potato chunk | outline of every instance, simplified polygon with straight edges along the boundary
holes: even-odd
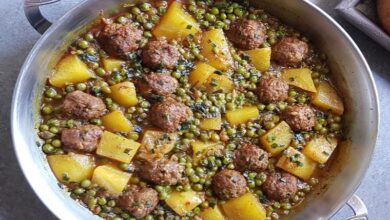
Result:
[[[208,60],[208,64],[220,70],[225,70],[234,63],[233,61],[226,38],[222,29],[214,29],[204,32],[201,42],[201,52],[204,57]]]
[[[216,71],[217,70],[213,67],[205,63],[197,63],[194,67],[189,76],[189,81],[191,84],[193,86],[197,88],[201,87],[206,81],[210,76],[210,75]]]
[[[245,52],[250,58],[251,62],[257,70],[261,71],[265,71],[269,70],[270,66],[271,56],[271,48],[269,47],[267,48],[262,48],[250,50]]]
[[[115,196],[119,196],[125,188],[131,176],[131,174],[122,171],[110,165],[103,165],[96,168],[93,174],[92,181],[94,183],[105,189],[111,194]]]
[[[299,151],[291,147],[290,147],[285,150],[280,158],[277,163],[276,166],[294,175],[303,179],[304,180],[308,180],[313,173],[316,167],[316,163],[309,158],[307,157]]]
[[[335,138],[321,136],[316,138],[315,138],[308,142],[305,147],[302,151],[302,153],[313,160],[322,164],[326,163],[336,147],[337,147],[338,142],[339,141]]]
[[[121,66],[125,64],[125,61],[117,59],[109,58],[104,58],[106,59],[102,59],[103,65],[105,69],[105,70],[110,72],[116,69],[117,70],[118,70],[122,67]]]
[[[201,121],[199,125],[200,128],[204,130],[221,130],[222,120],[221,121],[221,116],[217,116],[219,117],[211,118],[206,118],[202,120]]]
[[[109,95],[114,101],[121,105],[125,107],[135,106],[138,102],[138,101],[136,93],[136,89],[133,83],[131,82],[126,81],[112,86],[110,87],[111,91]]]
[[[131,123],[124,115],[121,111],[115,111],[111,112],[101,118],[103,124],[106,129],[113,132],[129,132],[133,130],[133,127]]]
[[[63,183],[76,182],[80,182],[85,179],[89,179],[92,175],[93,171],[95,167],[95,161],[93,156],[84,155],[80,154],[70,153],[66,155],[51,155],[47,157],[50,166],[54,174],[58,180]]]
[[[277,155],[288,147],[292,141],[293,135],[292,129],[290,127],[285,121],[282,121],[276,126],[270,130],[264,135],[260,137],[260,141],[261,143],[272,156],[276,156]]]
[[[295,86],[303,90],[305,90],[311,92],[317,92],[317,91],[311,76],[312,71],[310,69],[306,68],[301,68],[299,69],[285,69],[282,75],[282,78],[290,85]]]
[[[224,148],[223,147],[220,143],[213,142],[209,142],[195,141],[193,142],[191,142],[192,152],[193,150],[193,155],[192,159],[194,164],[196,165],[204,158],[210,154],[211,154],[220,150]]]
[[[213,206],[215,207],[211,207],[204,210],[200,213],[200,218],[201,216],[202,220],[225,220],[225,219],[221,211],[218,206]]]
[[[259,117],[259,111],[257,107],[255,106],[247,106],[240,109],[233,110],[231,111],[227,111],[225,117],[226,115],[226,118],[231,125],[237,125],[243,123],[245,123],[251,120],[255,119]]]
[[[191,190],[189,191],[181,192],[175,191],[171,192],[168,197],[166,201],[165,201],[167,205],[179,215],[184,216],[193,209],[203,202],[203,200],[201,196],[197,193]]]
[[[153,34],[158,38],[165,37],[169,40],[178,39],[182,39],[186,37],[191,34],[193,35],[201,30],[198,23],[194,20],[192,16],[185,12],[182,6],[179,2],[173,1],[168,8],[166,12],[152,31]]]
[[[220,91],[225,93],[229,92],[233,90],[234,86],[233,82],[226,76],[225,75],[221,75],[214,73],[212,73],[205,83],[205,86],[208,92],[213,92]]]
[[[68,85],[87,81],[89,79],[95,75],[89,70],[87,65],[80,59],[79,59],[77,55],[69,55],[64,58],[57,64],[56,69],[53,75],[49,79],[50,84],[58,88],[62,88]]]
[[[144,134],[142,140],[140,150],[141,152],[149,154],[158,154],[163,155],[169,153],[175,146],[176,141],[178,141],[178,137],[177,133],[168,133],[152,130],[147,130]]]
[[[132,159],[136,153],[140,145],[139,143],[132,140],[127,139],[123,137],[112,133],[105,130],[98,145],[96,153],[97,154],[101,156],[107,157],[111,159],[126,163],[129,163]]]
[[[329,83],[325,81],[321,81],[318,85],[317,88],[317,92],[312,98],[312,103],[318,107],[326,111],[329,110],[333,113],[335,114],[342,115],[344,111],[344,105],[342,99],[338,95],[336,91]]]
[[[265,220],[266,218],[266,212],[263,206],[262,205],[252,193],[246,193],[240,197],[232,199],[222,204],[221,207],[227,218],[227,219],[232,220]]]

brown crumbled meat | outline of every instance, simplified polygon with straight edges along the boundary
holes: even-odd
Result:
[[[268,153],[265,151],[259,148],[258,146],[250,144],[244,144],[234,152],[234,162],[236,169],[242,172],[247,171],[260,172],[265,170],[268,166],[269,161],[268,160]]]
[[[81,91],[75,91],[70,93],[66,96],[62,107],[63,111],[66,116],[73,117],[79,119],[91,119],[98,118],[104,115],[106,111],[106,106],[101,99]]]
[[[130,24],[122,24],[112,23],[110,24],[106,24],[103,29],[99,34],[97,39],[102,46],[104,50],[108,53],[113,56],[122,57],[126,56],[127,53],[132,52],[136,50],[140,47],[139,43],[142,39],[143,31],[134,26]]]
[[[165,97],[162,101],[154,104],[151,109],[149,115],[151,123],[157,127],[167,132],[174,132],[179,128],[180,124],[188,119],[192,116],[192,112],[190,108],[183,104],[170,97]]]
[[[288,123],[293,130],[302,131],[310,131],[315,125],[315,113],[313,109],[309,106],[305,104],[296,104],[298,105],[289,106],[284,110],[283,115],[284,120]]]
[[[63,146],[64,150],[68,151],[72,151],[90,153],[96,150],[97,145],[100,138],[103,132],[101,128],[97,126],[93,125],[85,125],[77,128],[65,129],[61,132],[61,139]]]
[[[223,200],[227,200],[241,196],[241,195],[245,194],[246,190],[246,182],[245,177],[238,172],[233,170],[225,169],[214,175],[212,182],[212,186],[214,191],[219,198]]]
[[[266,35],[264,26],[258,21],[251,20],[245,19],[238,19],[232,24],[227,32],[227,36],[230,41],[237,47],[244,50],[248,50],[258,48],[262,44],[263,44],[266,39]]]
[[[285,66],[295,66],[301,63],[307,56],[309,49],[309,47],[307,43],[296,38],[289,37],[285,37],[280,40],[272,49],[272,59],[278,63],[279,64]]]
[[[156,207],[159,201],[158,197],[158,193],[153,189],[148,187],[142,187],[134,185],[128,188],[131,188],[122,194],[118,199],[119,206],[125,210],[129,212],[129,214],[137,219],[142,219],[153,211]]]
[[[278,102],[286,100],[288,97],[288,91],[289,87],[287,83],[283,79],[272,76],[265,76],[260,79],[260,80],[257,87],[257,94],[260,101],[263,102],[269,103],[270,102]]]
[[[265,193],[268,197],[269,199],[278,200],[288,199],[289,198],[296,194],[297,190],[298,179],[294,176],[288,173],[284,172],[276,172],[270,174],[262,185],[262,188]]]
[[[186,182],[186,178],[184,176],[184,171],[185,167],[176,161],[164,158],[140,158],[137,165],[138,175],[142,178],[156,184],[165,185],[175,185],[179,183],[183,183]]]
[[[137,83],[137,86],[139,90],[142,95],[147,96],[151,94],[151,93],[164,96],[167,96],[171,94],[177,90],[178,84],[177,80],[168,74],[156,73],[152,73],[148,74],[145,74],[141,80]]]
[[[159,40],[153,40],[149,41],[143,49],[141,58],[144,65],[150,68],[164,68],[171,69],[175,67],[180,57],[180,54],[176,46],[169,44],[165,39],[161,39]]]

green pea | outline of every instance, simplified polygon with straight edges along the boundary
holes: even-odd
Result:
[[[251,189],[255,188],[256,186],[255,182],[253,181],[248,181],[248,187]]]
[[[78,90],[82,91],[86,90],[86,86],[87,87],[85,83],[79,83],[76,85],[77,89]]]
[[[50,88],[45,91],[45,95],[50,98],[52,98],[56,96],[57,94],[56,90],[52,88]]]
[[[40,131],[45,131],[49,130],[49,126],[47,125],[43,125],[45,124],[39,126],[41,127],[40,128],[39,127]]]
[[[234,10],[234,14],[239,17],[241,17],[243,14],[243,10],[240,8],[235,8]]]
[[[139,139],[139,134],[135,132],[131,132],[128,137],[130,138],[128,139],[131,139],[135,141]]]
[[[220,14],[219,13],[219,9],[215,7],[214,6],[211,10],[211,14],[216,15]]]
[[[103,68],[97,68],[96,71],[97,75],[99,76],[103,76],[107,73],[106,72]]]
[[[266,108],[268,111],[272,111],[275,110],[276,107],[275,104],[268,104],[266,107]]]
[[[117,18],[117,22],[121,24],[125,23],[127,20],[127,18],[123,16],[120,16]]]
[[[281,205],[283,209],[287,210],[291,209],[291,204],[289,203],[282,203],[282,205]]]
[[[141,4],[139,8],[143,11],[146,12],[150,10],[151,6],[149,3],[144,2],[144,3]]]
[[[183,187],[184,191],[190,191],[191,190],[191,186],[188,184],[184,185],[184,189]]]
[[[226,13],[221,13],[220,16],[221,21],[222,20],[226,20],[227,18],[227,17]]]
[[[88,48],[89,44],[87,41],[83,40],[81,41],[79,41],[78,45],[81,49],[85,49]]]
[[[204,187],[200,184],[195,184],[193,187],[194,190],[197,191],[201,191],[203,188]]]
[[[224,23],[220,21],[216,21],[215,26],[217,29],[223,29],[225,27],[225,23]]]
[[[43,114],[49,115],[50,114],[53,112],[53,108],[50,106],[46,106],[42,108],[42,109]]]
[[[131,10],[131,12],[135,15],[137,15],[141,13],[141,10],[139,8],[135,7],[134,6]]]
[[[216,19],[215,15],[207,13],[205,16],[206,20],[210,22],[215,22],[216,20]]]
[[[51,143],[53,146],[54,147],[58,147],[56,148],[61,147],[61,141],[58,139],[53,140]]]
[[[199,182],[200,178],[198,176],[194,175],[193,174],[190,178],[191,182],[195,183]]]
[[[53,153],[54,151],[54,147],[50,144],[44,144],[42,147],[43,152],[47,154]]]
[[[334,131],[340,130],[340,126],[341,128],[340,124],[336,123],[332,123],[330,126],[330,128],[333,132]]]
[[[256,14],[252,14],[252,13],[248,15],[248,18],[252,20],[256,20],[257,18]]]
[[[115,207],[116,203],[114,200],[109,200],[111,201],[108,201],[107,205],[110,207]]]
[[[82,181],[80,185],[81,185],[81,187],[85,188],[89,188],[91,185],[91,181],[87,179],[86,179]]]
[[[98,200],[98,204],[101,205],[105,205],[107,202],[106,198],[102,197],[99,197]]]
[[[232,163],[228,165],[227,168],[233,170],[235,168],[234,163],[233,165]]]
[[[92,41],[94,38],[93,34],[89,33],[87,33],[84,38],[86,41]]]
[[[268,131],[269,130],[275,127],[275,123],[271,122],[267,122],[265,123],[265,127]]]
[[[159,198],[161,200],[166,200],[168,196],[168,193],[164,191],[162,191],[161,193],[160,191]]]
[[[83,194],[85,191],[85,189],[81,188],[77,188],[73,190],[74,193],[78,195]]]

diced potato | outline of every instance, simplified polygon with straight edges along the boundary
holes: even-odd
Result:
[[[108,94],[114,101],[123,106],[128,107],[136,105],[138,101],[136,93],[136,89],[133,83],[131,82],[126,81],[112,86],[110,88],[112,93]]]
[[[196,165],[205,157],[212,153],[213,152],[221,150],[224,147],[219,143],[211,142],[193,141],[195,142],[191,142],[191,145],[193,153],[192,162]]]
[[[49,79],[50,84],[58,88],[62,88],[68,85],[87,81],[89,79],[95,75],[89,70],[87,65],[80,59],[79,59],[77,55],[69,55],[64,58],[57,64],[56,69],[53,75]]]
[[[248,121],[255,119],[259,117],[259,111],[257,107],[255,106],[247,106],[240,109],[233,110],[231,111],[227,111],[225,117],[226,115],[226,118],[231,125],[237,125],[242,123],[246,123]]]
[[[200,213],[200,216],[202,220],[223,220],[225,219],[222,213],[218,207],[219,206],[214,206],[213,208],[211,207],[204,210]]]
[[[152,130],[147,130],[144,134],[143,138],[141,143],[140,152],[151,154],[159,154],[163,155],[168,153],[175,147],[175,143],[178,141],[178,137],[177,133],[166,133],[158,131]]]
[[[189,81],[193,87],[200,87],[204,84],[211,74],[215,72],[216,70],[215,68],[205,63],[197,63],[192,70],[189,75]]]
[[[202,119],[199,125],[200,128],[204,130],[221,130],[221,125],[222,123],[221,116],[217,116],[219,117],[211,118]]]
[[[222,204],[221,207],[227,219],[232,220],[265,220],[266,218],[266,212],[263,206],[262,205],[255,196],[251,193],[246,193],[240,197],[232,199]]]
[[[322,164],[326,163],[336,147],[337,147],[338,142],[339,141],[335,138],[321,136],[316,138],[315,138],[308,142],[305,147],[302,151],[302,153],[313,160]]]
[[[219,91],[226,93],[232,91],[234,87],[234,85],[232,81],[226,76],[225,75],[221,75],[214,73],[213,72],[207,80],[205,84],[206,89],[210,92],[214,92]]]
[[[113,132],[129,132],[133,130],[133,127],[131,123],[124,115],[121,111],[116,111],[118,110],[111,112],[101,118],[103,124],[106,129]]]
[[[306,68],[302,68],[298,69],[285,69],[282,75],[282,77],[288,84],[310,92],[317,92],[317,91],[311,76],[312,71],[310,69]]]
[[[203,200],[201,196],[197,193],[191,190],[189,191],[181,192],[175,191],[171,192],[166,200],[166,204],[180,216],[184,216],[193,209],[203,202]]]
[[[229,46],[224,34],[223,30],[219,29],[215,29],[204,32],[201,42],[201,52],[204,57],[208,60],[208,64],[220,70],[225,70],[232,65],[233,61],[231,54],[229,50]]]
[[[303,179],[304,180],[308,180],[313,173],[316,167],[316,162],[312,161],[311,159],[307,157],[299,151],[291,147],[290,147],[285,150],[280,158],[277,163],[276,166],[294,175]]]
[[[100,141],[97,147],[97,149],[96,154],[115,160],[126,163],[129,163],[132,159],[133,157],[136,153],[140,145],[139,143],[129,139],[123,137],[112,133],[107,131],[104,131]]]
[[[245,52],[245,53],[249,55],[251,62],[254,66],[254,67],[260,71],[265,71],[269,70],[270,66],[271,56],[271,48],[269,47],[265,48],[262,48],[250,50]]]
[[[193,35],[201,30],[199,25],[192,16],[185,12],[182,6],[179,2],[173,1],[168,8],[166,12],[160,20],[156,27],[151,32],[158,38],[165,37],[169,40],[178,39],[182,39],[186,37],[191,34]]]
[[[105,189],[111,194],[115,196],[119,196],[125,188],[131,176],[131,174],[126,172],[124,172],[110,165],[103,165],[96,168],[93,174],[92,181],[94,183]]]
[[[76,182],[80,182],[85,179],[89,179],[92,175],[93,171],[95,167],[95,161],[93,156],[84,155],[72,153],[65,155],[51,155],[47,157],[50,166],[54,174],[58,180],[63,183]]]
[[[317,92],[312,98],[312,104],[313,104],[320,108],[324,110],[329,110],[333,113],[335,114],[342,115],[344,111],[344,105],[342,99],[338,95],[336,91],[329,83],[325,81],[321,81],[318,85],[317,88]]]
[[[284,121],[282,121],[276,126],[270,130],[264,135],[260,137],[260,141],[265,148],[272,156],[276,156],[277,155],[284,150],[289,146],[291,142],[293,137],[293,133],[289,125]]]
[[[106,71],[112,71],[116,69],[117,70],[118,70],[122,67],[121,66],[125,64],[125,61],[117,59],[109,58],[104,58],[106,59],[102,59],[103,65]]]

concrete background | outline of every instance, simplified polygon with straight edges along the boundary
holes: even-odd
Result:
[[[19,70],[31,48],[40,36],[29,24],[23,15],[22,0],[0,0],[0,89],[1,93],[0,100],[0,175],[1,179],[0,188],[0,219],[14,220],[25,219],[56,219],[47,208],[39,201],[23,176],[15,157],[9,130],[9,115],[13,89]],[[350,34],[364,53],[374,73],[380,97],[381,107],[381,128],[373,160],[364,180],[357,193],[365,202],[368,208],[370,218],[375,220],[388,219],[387,212],[390,207],[389,203],[390,197],[390,163],[388,155],[390,151],[390,139],[387,134],[390,126],[390,53],[382,48],[362,33],[336,15],[333,9],[339,0],[311,0],[337,19]],[[80,0],[64,0],[59,4],[44,7],[44,14],[52,20],[56,19]],[[345,206],[333,219],[342,219],[353,213]]]

